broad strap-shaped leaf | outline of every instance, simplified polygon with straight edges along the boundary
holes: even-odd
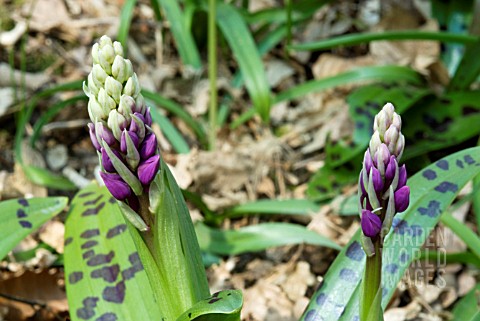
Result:
[[[456,145],[480,133],[480,106],[477,104],[480,99],[480,91],[466,91],[464,92],[456,92],[447,94],[439,98],[430,99],[417,104],[402,116],[405,125],[403,126],[402,131],[405,136],[407,147],[403,156],[405,159],[420,155],[430,151],[437,150]]]
[[[442,212],[449,206],[463,186],[471,179],[480,173],[480,146],[458,152],[438,161],[419,172],[408,181],[411,191],[411,199],[409,208],[404,212],[396,216],[393,223],[392,231],[388,234],[384,244],[382,280],[383,288],[382,306],[385,308],[393,293],[397,284],[422,246],[429,233],[437,223]],[[337,257],[328,271],[320,288],[315,294],[301,319],[305,321],[330,320],[358,320],[359,308],[359,298],[361,291],[361,281],[365,264],[365,255],[359,241],[359,231]]]
[[[225,290],[215,293],[210,297],[199,302],[179,317],[176,321],[240,321],[240,314],[243,303],[243,297],[241,291],[237,290]]]
[[[162,320],[162,315],[155,300],[155,296],[136,247],[128,231],[128,227],[116,201],[110,194],[106,188],[92,185],[78,192],[72,202],[71,209],[66,222],[65,249],[64,257],[65,261],[65,274],[67,294],[72,320],[106,321],[137,320]]]
[[[0,219],[2,226],[2,235],[0,243],[0,259],[3,259],[7,253],[13,249],[18,243],[28,235],[38,229],[40,226],[63,210],[68,202],[68,198],[64,197],[47,197],[49,198],[14,199],[0,202]]]
[[[208,227],[202,223],[198,223],[195,225],[201,249],[207,252],[224,255],[234,255],[242,253],[259,251],[278,246],[303,243],[327,247],[340,250],[340,246],[331,240],[298,224],[282,223],[266,223],[248,226],[235,230],[222,230]]]
[[[461,299],[456,303],[452,311],[454,317],[453,320],[458,321],[478,321],[480,318],[480,284],[478,284]]]

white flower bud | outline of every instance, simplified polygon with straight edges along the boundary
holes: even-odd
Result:
[[[123,129],[125,129],[127,122],[124,116],[114,109],[110,111],[107,122],[108,126],[111,130],[115,138],[119,141],[121,140],[121,136]]]
[[[102,69],[100,65],[96,64],[97,65],[94,65],[91,72],[93,76],[93,79],[96,80],[96,85],[99,87],[103,86],[107,77],[108,77],[107,73]]]
[[[399,135],[399,130],[394,126],[390,126],[385,133],[384,140],[385,143],[388,147],[389,152],[393,154],[395,154],[395,150],[397,142]]]
[[[116,56],[114,61],[112,65],[112,74],[114,78],[122,84],[128,79],[129,75],[127,75],[127,66],[125,60],[120,56]]]
[[[115,57],[115,54],[112,41],[109,37],[104,35],[105,36],[102,36],[99,42],[100,44],[101,53],[102,55],[109,64],[112,64]]]
[[[99,45],[100,44],[96,43],[92,46],[92,55],[93,63],[95,64],[99,64],[99,58],[98,60],[99,52]]]
[[[135,105],[135,100],[130,96],[126,95],[122,95],[120,99],[120,101],[118,111],[123,115],[124,115],[128,122],[129,121],[130,121],[131,116],[130,115],[134,113]]]
[[[146,106],[145,101],[143,95],[139,94],[138,95],[135,100],[135,110],[133,110],[139,113],[144,114],[145,114]]]
[[[89,100],[88,105],[88,109],[90,118],[94,123],[97,118],[100,119],[105,119],[109,113],[105,113],[105,111],[96,99],[96,98],[92,96]]]
[[[100,88],[98,96],[98,101],[100,105],[101,105],[108,110],[111,110],[116,108],[116,104],[113,98],[109,96],[106,92],[104,88]]]
[[[122,90],[122,84],[116,80],[112,77],[109,76],[105,81],[105,90],[108,95],[113,98],[116,103],[119,103]]]
[[[370,151],[370,155],[374,156],[376,152],[379,147],[382,143],[381,138],[380,140],[380,135],[378,131],[375,131],[374,134],[373,134],[369,144]]]
[[[114,49],[115,55],[124,57],[124,53],[123,48],[120,42],[116,41],[113,43],[113,47]]]
[[[97,96],[99,92],[99,88],[95,83],[92,73],[91,72],[88,76],[88,88],[90,92],[91,95],[96,96]]]

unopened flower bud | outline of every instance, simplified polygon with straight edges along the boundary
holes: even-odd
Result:
[[[381,220],[378,215],[375,214],[368,210],[362,210],[361,221],[361,225],[363,233],[366,236],[372,238],[376,237],[379,233],[382,226],[382,224]]]
[[[113,46],[115,54],[115,55],[124,57],[124,53],[123,48],[120,42],[116,41],[114,43],[113,41]]]
[[[138,137],[140,143],[141,142],[142,142],[145,136],[145,121],[144,116],[138,113],[136,113],[131,115],[132,120],[130,124],[130,131],[135,132]]]
[[[108,115],[108,114],[95,98],[95,97],[92,96],[89,101],[88,104],[88,110],[90,118],[94,123],[96,119],[102,120],[100,119],[106,119]]]
[[[112,130],[113,134],[118,141],[120,142],[123,129],[125,129],[127,122],[124,116],[114,109],[110,111],[108,118],[108,127]]]
[[[100,88],[98,95],[98,102],[104,109],[109,111],[115,109],[116,107],[116,103],[114,99],[108,94],[104,88]]]
[[[115,57],[115,52],[113,46],[112,40],[107,36],[102,36],[99,41],[101,53],[102,55],[109,64],[112,64]]]
[[[88,89],[88,93],[85,89],[85,85],[84,88],[84,90],[88,97],[93,96],[97,96],[99,92],[99,87],[97,87],[93,78],[93,74],[91,73],[90,73],[87,79],[88,79],[88,83],[87,87]]]
[[[93,66],[91,73],[96,86],[100,88],[101,87],[104,85],[105,81],[108,76],[106,72],[100,67],[101,66],[97,64]]]
[[[120,102],[120,98],[122,90],[122,85],[120,82],[109,76],[109,77],[106,78],[105,83],[105,92],[111,97],[112,97],[115,102],[115,107]]]
[[[94,144],[95,149],[99,151],[101,148],[101,147],[96,136],[95,127],[93,123],[88,123],[90,139],[91,139],[93,146]]]
[[[110,192],[116,199],[121,200],[125,199],[131,195],[131,190],[128,184],[117,174],[115,174],[100,172],[100,174],[106,186]]]
[[[112,73],[113,77],[122,84],[131,76],[127,74],[127,67],[125,61],[125,59],[121,56],[116,56],[114,61],[112,65]]]
[[[156,174],[159,168],[160,155],[155,155],[142,162],[139,164],[137,172],[138,172],[138,177],[140,181],[143,185],[148,185],[152,181]]]
[[[139,84],[138,79],[135,73],[130,77],[129,77],[127,81],[123,90],[123,94],[125,94],[133,97],[137,97],[140,91],[140,87]]]
[[[116,141],[116,140],[112,132],[108,129],[107,125],[103,122],[98,120],[95,124],[95,128],[98,141],[100,142],[104,141],[106,143],[110,146],[114,145]]]
[[[370,151],[370,155],[375,155],[376,152],[379,147],[382,143],[381,138],[380,140],[380,135],[378,131],[375,131],[374,134],[373,134],[369,144]]]
[[[405,186],[406,185],[407,177],[406,167],[404,163],[399,169],[399,173],[398,186],[397,188],[401,188]]]
[[[120,150],[124,153],[128,152],[127,151],[127,140],[130,140],[134,147],[137,148],[138,148],[139,144],[139,140],[138,137],[134,132],[128,131],[125,129],[124,129],[121,136],[120,145]]]
[[[152,156],[155,152],[157,148],[157,142],[155,134],[151,133],[150,133],[148,134],[147,134],[143,142],[140,147],[140,155],[142,159],[146,159]]]
[[[105,149],[103,148],[101,148],[101,155],[102,165],[105,170],[112,173],[115,172],[115,168],[112,163],[112,162]],[[117,151],[116,150],[112,150],[112,151],[121,161],[122,157],[121,154]]]
[[[394,193],[395,203],[395,208],[397,213],[403,212],[404,211],[408,208],[409,202],[410,190],[408,186],[403,186]]]

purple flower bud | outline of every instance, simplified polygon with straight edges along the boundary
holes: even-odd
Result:
[[[362,230],[364,235],[371,238],[375,237],[379,234],[382,224],[381,220],[378,215],[375,214],[368,210],[362,210],[361,223]]]
[[[103,148],[101,148],[101,156],[102,164],[104,168],[107,172],[112,172],[112,173],[116,172],[116,171],[112,163],[110,158],[106,152],[107,151]],[[123,158],[120,153],[116,150],[112,150],[112,151],[121,161]]]
[[[374,163],[376,167],[381,166],[380,164],[382,161],[385,166],[388,164],[388,163],[390,159],[390,153],[387,146],[386,145],[382,143],[377,150],[376,154],[375,152]]]
[[[397,187],[397,190],[405,186],[406,185],[407,177],[406,167],[405,164],[400,167],[399,170],[399,179]]]
[[[146,159],[152,156],[155,152],[157,148],[157,142],[156,137],[154,133],[149,133],[146,137],[141,145],[140,150],[140,155],[142,159]]]
[[[386,185],[390,185],[395,175],[396,167],[398,166],[396,162],[395,156],[391,155],[386,169],[385,174]]]
[[[376,193],[380,193],[383,189],[384,185],[384,182],[379,171],[374,167],[372,167],[372,176],[373,186]]]
[[[91,139],[92,143],[96,150],[100,150],[101,148],[101,147],[98,141],[96,136],[95,127],[93,123],[88,123],[90,139]]]
[[[135,133],[130,131],[124,130],[122,133],[120,143],[120,150],[124,153],[128,152],[127,151],[127,145],[125,135],[128,134],[133,142],[136,148],[138,149],[139,141],[138,137]]]
[[[371,154],[370,155],[369,149],[367,149],[364,156],[363,164],[364,168],[366,171],[367,176],[369,175],[370,171],[370,170],[373,165]]]
[[[95,126],[96,128],[97,136],[100,141],[102,140],[106,142],[111,147],[114,143],[115,145],[116,140],[111,130],[109,130],[107,126],[105,124],[101,122],[97,122]]]
[[[138,172],[138,177],[140,181],[143,185],[147,185],[151,183],[151,182],[154,178],[159,168],[160,158],[161,157],[157,154],[141,162],[138,167],[137,174]]]
[[[148,124],[146,125],[151,126],[152,122],[152,119],[150,111],[150,107],[147,107],[145,111],[145,124]]]
[[[106,186],[110,192],[116,199],[121,200],[125,199],[131,195],[131,190],[128,184],[117,174],[112,174],[108,173],[100,172],[100,174]]]
[[[403,186],[394,193],[395,205],[395,209],[397,213],[403,212],[404,211],[408,208],[409,204],[409,200],[410,190],[408,186]]]

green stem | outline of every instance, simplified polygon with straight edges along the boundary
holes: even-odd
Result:
[[[216,0],[209,0],[208,29],[208,72],[210,84],[210,97],[209,120],[210,125],[209,128],[209,149],[214,151],[216,142],[217,116],[217,85],[216,81],[217,73],[217,60],[216,49],[217,45],[216,26]]]
[[[360,309],[360,320],[363,321],[383,320],[381,306],[381,292],[382,294],[381,283],[382,257],[382,247],[380,237],[377,237],[374,241],[375,254],[371,257],[367,257],[365,271],[363,281],[363,292],[362,301]]]

